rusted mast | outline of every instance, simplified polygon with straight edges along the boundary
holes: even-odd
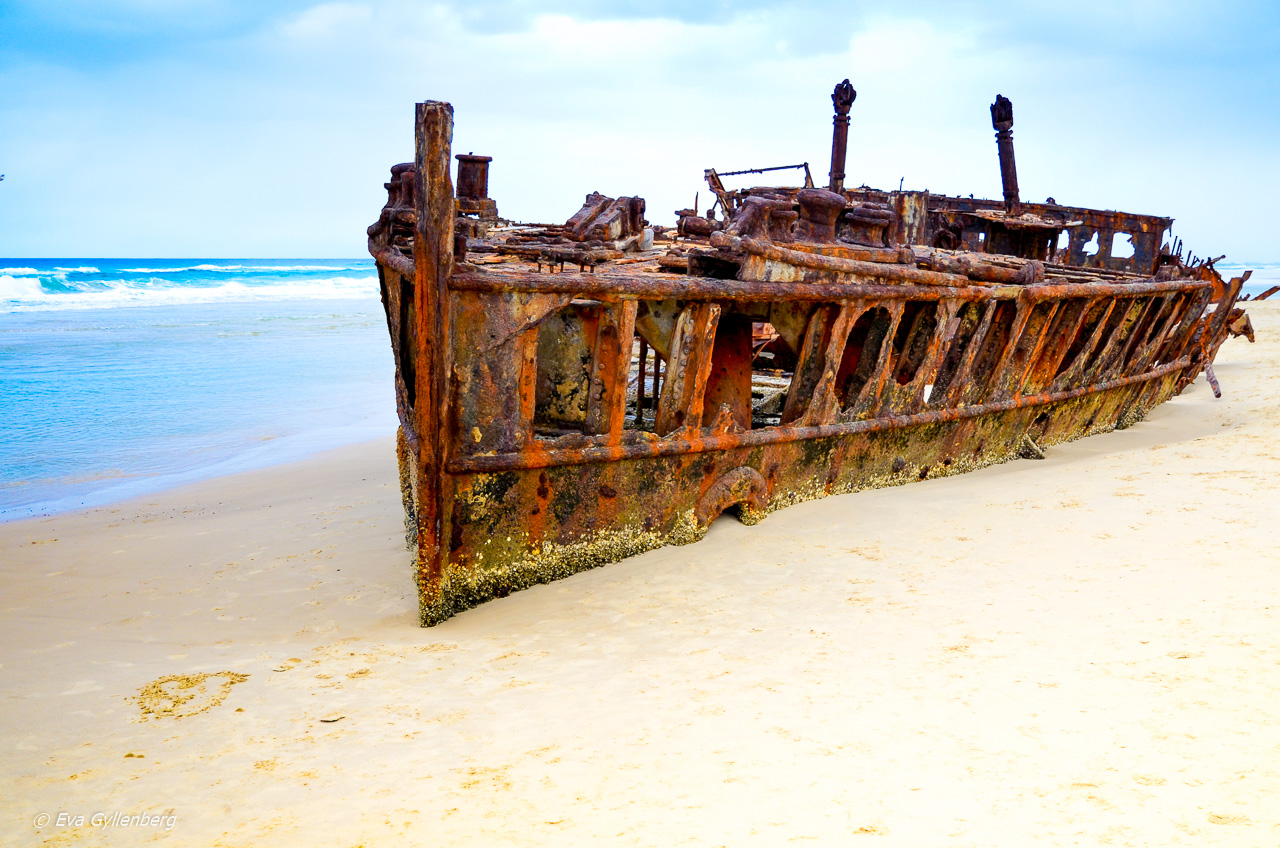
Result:
[[[1019,215],[1020,205],[1012,132],[1013,121],[1012,104],[1009,99],[998,94],[996,100],[990,107],[993,128],[996,132],[997,145],[1000,163],[1005,209],[1007,215]]]
[[[440,480],[443,471],[442,440],[446,387],[444,377],[448,372],[449,309],[448,304],[448,280],[453,271],[455,210],[450,162],[453,121],[453,107],[447,102],[429,101],[416,104],[415,186],[416,216],[414,247],[414,278],[411,293],[416,318],[411,329],[426,368],[416,369],[413,411],[416,435],[419,441],[416,472],[418,479],[417,529],[419,541],[417,572],[421,597],[427,597],[427,587],[440,582],[442,570]]]
[[[835,109],[831,163],[829,191],[841,193],[844,188],[848,130],[850,121],[849,113],[857,93],[846,78],[841,84],[836,85],[832,95],[832,101]]]

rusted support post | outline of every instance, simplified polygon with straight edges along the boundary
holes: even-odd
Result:
[[[619,443],[623,429],[637,303],[633,300],[626,300],[618,304],[604,307],[601,312],[591,366],[584,432],[592,434],[607,434],[610,444]]]
[[[667,365],[668,372],[661,389],[654,431],[662,437],[683,428],[701,426],[704,403],[704,392],[711,369],[713,344],[722,309],[717,303],[692,303],[684,309],[677,320],[672,339],[671,352]]]
[[[844,187],[850,109],[856,97],[856,92],[847,78],[846,79],[835,87],[832,96],[835,113],[833,119],[833,135],[829,191],[843,193]]]
[[[639,343],[636,413],[636,429],[640,430],[644,429],[643,413],[646,391],[645,383],[646,379],[646,362],[648,354],[648,345],[644,338],[640,336]],[[656,356],[655,358],[655,369],[656,367]]]
[[[1006,213],[1011,216],[1018,215],[1020,211],[1019,189],[1017,179],[1012,132],[1013,120],[1012,104],[1010,100],[998,94],[996,100],[990,107],[993,127],[996,131],[996,135]]]
[[[666,360],[662,359],[658,350],[654,347],[654,364],[652,390],[651,395],[653,399],[654,417],[656,423],[657,410],[660,399],[662,386],[665,379],[666,367]]]
[[[414,245],[414,292],[417,321],[411,330],[417,341],[420,362],[427,366],[416,371],[417,388],[413,416],[419,446],[414,471],[418,476],[418,576],[423,601],[437,595],[442,572],[442,516],[440,484],[443,468],[441,423],[445,418],[445,376],[448,372],[448,281],[452,272],[454,240],[454,201],[450,164],[453,118],[453,107],[447,102],[427,101],[416,106],[415,196],[417,216]]]
[[[707,427],[715,425],[724,405],[729,408],[731,420],[742,430],[750,430],[752,413],[751,393],[752,375],[752,321],[739,315],[722,318],[717,327],[711,357],[711,367],[704,394],[701,426]]]

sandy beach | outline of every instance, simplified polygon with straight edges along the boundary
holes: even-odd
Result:
[[[1249,306],[1259,341],[1228,340],[1215,367],[1225,395],[1216,401],[1203,379],[1134,428],[1050,449],[1048,459],[798,505],[749,528],[723,516],[700,544],[659,550],[481,606],[432,629],[418,628],[391,438],[95,510],[0,525],[3,761],[0,842],[6,845],[707,845],[860,844],[889,846],[1158,845],[1266,846],[1280,843],[1280,565],[1276,546],[1280,456],[1280,303]]]

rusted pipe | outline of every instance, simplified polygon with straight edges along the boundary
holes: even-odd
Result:
[[[846,79],[835,87],[832,96],[832,100],[835,111],[833,119],[833,136],[829,190],[838,193],[843,192],[845,175],[848,130],[850,121],[849,112],[857,94],[847,78]]]
[[[1010,216],[1018,215],[1020,211],[1019,189],[1017,179],[1012,132],[1013,120],[1012,104],[1010,100],[998,94],[996,100],[990,107],[993,127],[996,131],[996,135],[1003,190],[1005,211]]]
[[[1062,297],[1110,297],[1209,288],[1208,282],[1168,281],[1153,280],[1131,283],[1075,283],[1010,286],[973,285],[957,287],[938,285],[750,282],[699,277],[676,280],[646,278],[607,273],[587,274],[568,272],[551,276],[492,269],[482,273],[466,272],[455,273],[449,283],[452,291],[564,293],[589,296],[608,302],[630,298],[699,300],[736,299],[746,302],[785,300],[826,301],[881,298],[891,300],[955,298],[973,300],[1025,297],[1034,300]]]

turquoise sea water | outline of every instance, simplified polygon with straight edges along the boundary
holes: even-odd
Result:
[[[394,432],[393,366],[372,260],[296,260],[0,259],[0,520],[97,505],[207,477],[298,458],[309,453]]]
[[[1252,271],[1251,276],[1242,289],[1242,296],[1255,296],[1274,286],[1280,285],[1280,263],[1235,263],[1221,262],[1215,266],[1224,279],[1229,280],[1234,277],[1240,276],[1247,270]],[[1280,292],[1268,299],[1280,299]]]

